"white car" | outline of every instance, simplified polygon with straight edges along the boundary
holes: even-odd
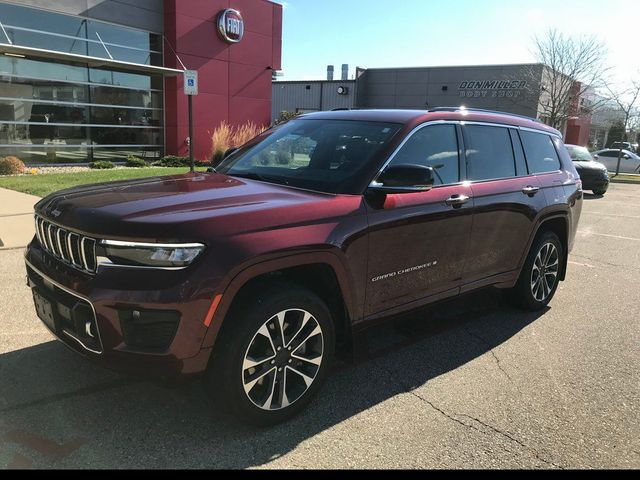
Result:
[[[640,156],[628,150],[622,150],[622,157],[620,163],[620,168],[619,173],[640,173]],[[593,156],[595,160],[605,165],[609,172],[616,172],[618,157],[620,151],[617,149],[605,149],[595,152]]]

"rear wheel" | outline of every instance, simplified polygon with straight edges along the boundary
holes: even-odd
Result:
[[[560,280],[559,275],[563,267],[564,256],[562,244],[555,233],[547,231],[538,235],[533,244],[528,255],[516,285],[509,293],[511,298],[517,305],[530,310],[538,310],[544,308],[554,296]]]
[[[298,413],[308,404],[319,389],[326,376],[334,354],[335,344],[333,323],[330,312],[323,301],[312,292],[294,285],[278,284],[255,296],[250,297],[248,305],[235,309],[225,322],[231,322],[218,341],[220,349],[209,368],[207,379],[210,392],[216,397],[221,399],[225,407],[243,421],[259,425],[269,425],[284,421]]]

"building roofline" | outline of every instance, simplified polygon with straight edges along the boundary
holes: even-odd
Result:
[[[355,83],[356,79],[350,79],[348,80],[275,80],[271,82],[274,84],[291,84],[293,83],[304,84],[331,83],[342,83],[340,84],[349,83]]]
[[[443,65],[421,66],[395,67],[358,67],[359,69],[367,71],[368,70],[409,70],[432,69],[459,68],[476,68],[499,67],[535,66],[544,66],[544,63],[536,62],[532,62],[530,63],[518,63],[496,64],[483,64],[461,65]]]

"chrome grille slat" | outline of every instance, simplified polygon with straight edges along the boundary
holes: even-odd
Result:
[[[96,253],[95,248],[97,243],[95,239],[72,232],[63,227],[60,227],[36,215],[35,217],[36,237],[43,249],[58,259],[80,270],[90,273],[95,273],[97,266]]]

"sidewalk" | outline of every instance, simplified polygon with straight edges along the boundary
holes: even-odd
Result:
[[[41,199],[35,196],[0,188],[0,250],[26,247],[33,237],[35,233],[33,210],[33,206]]]

